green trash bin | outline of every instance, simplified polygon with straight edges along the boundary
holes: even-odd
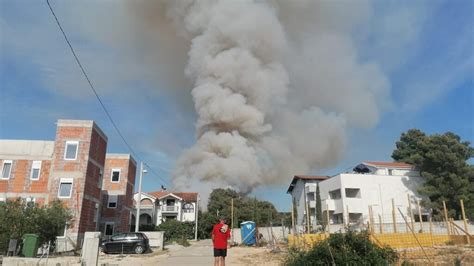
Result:
[[[39,243],[39,236],[36,234],[25,234],[23,237],[23,242],[22,255],[25,257],[36,257],[38,249]]]

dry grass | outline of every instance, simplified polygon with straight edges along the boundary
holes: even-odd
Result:
[[[404,249],[399,249],[400,259],[401,262],[407,262],[411,265],[428,265],[430,261],[432,265],[455,265],[457,261],[463,265],[474,265],[474,246],[439,246],[441,247],[425,248],[426,256],[422,250],[418,248]]]

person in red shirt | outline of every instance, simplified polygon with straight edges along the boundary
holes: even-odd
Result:
[[[230,237],[230,231],[229,227],[226,223],[226,220],[223,218],[221,218],[219,223],[214,226],[211,236],[212,238],[214,250],[214,266],[225,266],[225,258],[227,254],[227,242]]]

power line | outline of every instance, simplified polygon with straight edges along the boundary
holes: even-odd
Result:
[[[48,0],[45,0],[63,36],[69,47],[71,52],[75,59],[90,87],[100,104],[102,108],[118,134],[129,150],[139,161],[142,161],[135,151],[133,149],[129,143],[128,143],[116,124],[113,119],[100,97],[97,92],[94,86],[88,76],[84,68],[74,50],[67,36],[60,23],[58,18]],[[169,183],[159,176],[156,171],[152,168],[145,162],[144,163],[159,179],[165,183]]]

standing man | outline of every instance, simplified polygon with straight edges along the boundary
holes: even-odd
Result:
[[[230,237],[230,231],[226,222],[225,218],[220,218],[220,222],[214,226],[211,236],[212,238],[214,250],[214,266],[225,266],[225,258],[227,254],[227,241]]]

